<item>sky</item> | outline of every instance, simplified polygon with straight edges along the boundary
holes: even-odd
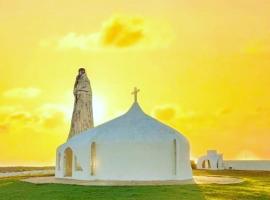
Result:
[[[20,0],[6,1],[0,0],[0,166],[15,165],[54,165],[56,147],[65,142],[68,135],[73,105],[73,96],[72,91],[78,68],[85,67],[91,82],[93,93],[94,120],[96,125],[103,123],[126,112],[133,102],[132,91],[135,86],[139,88],[138,101],[145,112],[176,129],[188,138],[191,146],[191,158],[195,159],[210,149],[215,149],[224,154],[224,159],[270,159],[270,94],[269,90],[270,80],[270,0],[230,0],[226,1],[204,0],[185,0],[181,1],[169,0],[113,0],[52,1]]]

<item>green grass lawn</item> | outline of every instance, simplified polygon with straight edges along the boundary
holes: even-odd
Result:
[[[98,200],[128,200],[206,200],[210,199],[215,200],[270,200],[270,172],[219,171],[203,171],[195,170],[193,175],[217,175],[239,177],[245,179],[244,183],[228,185],[219,185],[215,184],[203,185],[190,185],[168,186],[120,186],[122,187],[114,186],[80,186],[72,185],[50,184],[36,185],[19,181],[19,178],[10,178],[0,179],[0,199],[11,200],[16,200],[20,199],[25,200],[39,200],[48,199],[52,200],[56,199],[79,200],[85,200],[89,199]]]

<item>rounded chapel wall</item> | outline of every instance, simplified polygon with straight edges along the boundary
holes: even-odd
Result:
[[[94,178],[104,180],[157,180],[180,179],[191,179],[192,176],[189,158],[189,147],[185,140],[180,137],[171,137],[171,135],[164,140],[156,138],[152,141],[148,140],[147,141],[141,140],[130,140],[128,141],[119,139],[118,141],[104,141],[97,138],[91,142],[96,142],[96,174]],[[176,149],[174,149],[174,139],[176,142]]]

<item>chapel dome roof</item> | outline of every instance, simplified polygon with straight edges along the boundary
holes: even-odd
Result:
[[[125,141],[127,142],[132,141],[142,141],[146,142],[173,140],[171,139],[177,138],[188,144],[187,140],[184,136],[174,129],[162,123],[148,115],[144,113],[139,104],[135,101],[129,110],[124,114],[116,118],[98,126],[81,133],[67,141],[71,143],[75,143],[79,142],[82,143],[85,141],[92,140],[106,142],[106,141],[111,142],[116,141],[114,142]]]

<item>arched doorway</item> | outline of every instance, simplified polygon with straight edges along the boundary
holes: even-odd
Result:
[[[210,161],[208,160],[204,160],[202,163],[202,168],[206,169],[210,169],[211,167]]]
[[[64,170],[65,168],[64,175],[64,176],[69,177],[73,176],[72,175],[73,158],[73,154],[72,149],[68,147],[65,151],[64,154],[65,165]]]

